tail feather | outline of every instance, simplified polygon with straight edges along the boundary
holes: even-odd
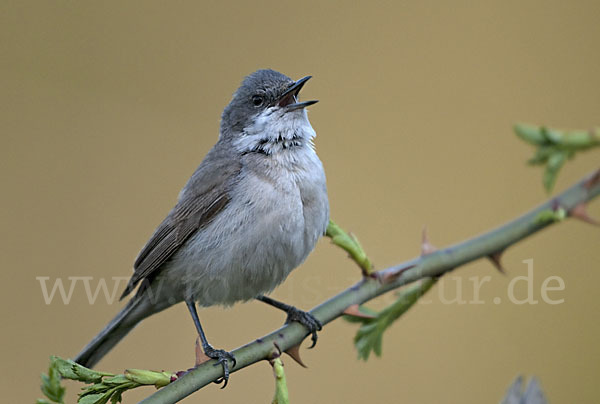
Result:
[[[90,343],[75,357],[74,361],[89,368],[93,367],[124,337],[144,318],[151,313],[144,313],[144,310],[139,310],[143,299],[141,296],[134,296],[128,303]]]

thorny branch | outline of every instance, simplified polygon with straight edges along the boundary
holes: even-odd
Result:
[[[569,217],[577,218],[586,222],[593,222],[585,210],[586,203],[600,194],[600,168],[562,193],[520,217],[500,227],[466,241],[438,250],[424,248],[424,252],[421,256],[384,270],[369,273],[370,262],[364,260],[359,263],[365,276],[356,284],[338,294],[313,309],[311,313],[325,325],[346,313],[357,312],[357,306],[389,291],[421,279],[434,279],[460,266],[480,258],[488,258],[500,269],[500,255],[510,246],[550,225]],[[237,365],[231,372],[235,372],[262,360],[270,360],[274,346],[297,359],[299,345],[309,333],[299,323],[290,323],[265,336],[247,344],[233,351],[237,359]],[[163,404],[174,403],[218,379],[222,376],[222,368],[213,366],[214,361],[208,361],[142,401],[143,404]],[[425,239],[423,245],[429,245]]]

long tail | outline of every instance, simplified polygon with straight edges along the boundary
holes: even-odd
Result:
[[[74,361],[84,366],[91,368],[98,362],[124,337],[143,319],[155,312],[145,303],[145,299],[143,295],[135,295],[128,303],[109,323],[75,358]]]

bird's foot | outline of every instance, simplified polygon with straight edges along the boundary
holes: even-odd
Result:
[[[228,382],[230,372],[229,361],[230,359],[232,362],[231,368],[234,368],[236,364],[236,360],[234,355],[230,352],[226,351],[222,349],[216,349],[211,346],[207,344],[203,349],[205,355],[210,358],[218,361],[213,365],[216,366],[222,365],[224,374],[225,375],[214,382],[218,384],[225,382],[221,388],[225,388]]]
[[[291,305],[287,311],[286,309],[288,315],[286,320],[286,324],[292,321],[298,322],[307,328],[312,335],[311,338],[312,344],[309,348],[313,348],[316,344],[318,338],[317,331],[322,331],[322,323],[310,313],[303,311],[292,306]]]

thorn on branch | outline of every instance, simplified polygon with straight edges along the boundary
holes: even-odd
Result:
[[[211,360],[211,358],[206,355],[201,347],[199,335],[196,339],[195,346],[195,367],[196,367],[207,361]]]
[[[578,204],[569,212],[569,216],[580,220],[586,223],[594,225],[600,225],[600,223],[589,215],[586,209],[586,206],[584,202]]]
[[[427,228],[428,227],[424,226],[422,232],[421,252],[421,256],[424,256],[432,253],[436,251],[437,251],[437,247],[436,247],[430,243],[428,236]]]
[[[397,278],[404,272],[409,269],[410,269],[416,266],[413,264],[398,268],[391,268],[387,270],[380,273],[378,277],[383,284],[388,283],[393,281]]]
[[[358,304],[353,304],[346,308],[343,312],[343,314],[359,318],[368,319],[376,318],[375,317],[375,315],[371,314],[365,312],[360,310],[360,308]]]
[[[600,183],[600,169],[597,170],[597,171],[590,176],[590,178],[585,181],[584,186],[588,190],[599,183]]]
[[[301,366],[305,368],[307,368],[307,367],[302,360],[300,356],[300,344],[288,348],[290,349],[283,351],[288,355],[297,363]]]
[[[506,275],[506,271],[502,265],[501,260],[502,254],[504,253],[504,249],[496,252],[489,255],[488,254],[488,258],[494,266],[501,274]]]

